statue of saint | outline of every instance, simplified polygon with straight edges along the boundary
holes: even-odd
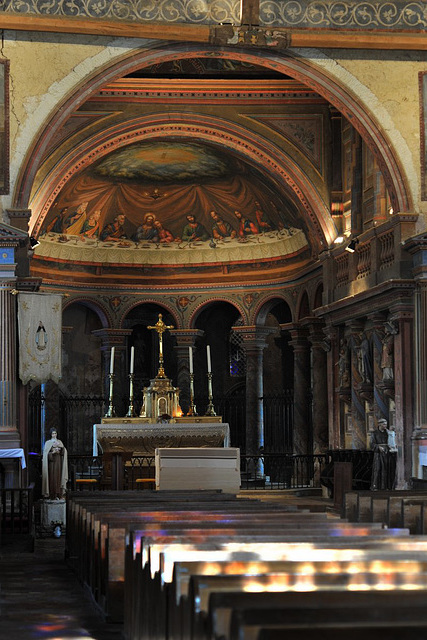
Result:
[[[387,420],[383,418],[378,420],[378,428],[372,433],[371,440],[371,449],[374,453],[371,482],[371,490],[390,490],[394,489],[395,483],[397,450],[394,429],[387,429]]]
[[[67,451],[61,440],[57,439],[57,430],[53,427],[50,431],[51,438],[46,441],[43,452],[42,467],[42,495],[47,498],[54,499],[60,499],[64,497],[68,478],[68,472]]]

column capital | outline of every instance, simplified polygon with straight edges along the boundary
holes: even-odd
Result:
[[[196,339],[203,336],[205,332],[199,329],[172,329],[168,332],[176,338],[177,346],[180,347],[194,347]]]
[[[269,335],[277,333],[277,329],[273,327],[255,326],[238,326],[232,327],[233,332],[242,337],[245,348],[249,348],[264,349],[266,346],[266,341]]]
[[[120,348],[126,346],[126,338],[133,334],[131,329],[123,329],[103,328],[92,331],[92,335],[101,339],[101,349],[103,350],[109,348],[113,346]]]

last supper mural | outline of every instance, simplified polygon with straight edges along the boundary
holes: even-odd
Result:
[[[40,264],[68,262],[71,270],[90,270],[93,264],[135,265],[148,264],[163,265],[227,263],[255,259],[268,260],[305,253],[308,246],[304,229],[293,201],[285,198],[253,167],[233,156],[208,145],[196,143],[151,141],[138,143],[112,152],[77,175],[65,185],[46,215],[39,234],[40,245],[37,249],[36,256]]]

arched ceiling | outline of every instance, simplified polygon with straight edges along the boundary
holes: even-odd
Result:
[[[285,279],[310,266],[320,250],[332,243],[335,233],[330,214],[330,104],[305,84],[277,73],[246,62],[211,58],[177,59],[133,72],[102,87],[74,111],[45,148],[33,185],[30,204],[36,218],[33,230],[41,242],[33,258],[32,273],[45,279],[89,283],[158,284],[175,282],[188,285],[207,282],[264,281]],[[213,210],[221,219],[214,219]]]

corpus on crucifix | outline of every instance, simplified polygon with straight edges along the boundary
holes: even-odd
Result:
[[[157,323],[153,326],[146,327],[151,330],[155,330],[158,335],[159,339],[159,367],[157,375],[157,378],[165,378],[164,364],[163,351],[163,334],[166,330],[175,328],[173,325],[167,325],[163,322],[162,318],[162,314],[159,314]]]

